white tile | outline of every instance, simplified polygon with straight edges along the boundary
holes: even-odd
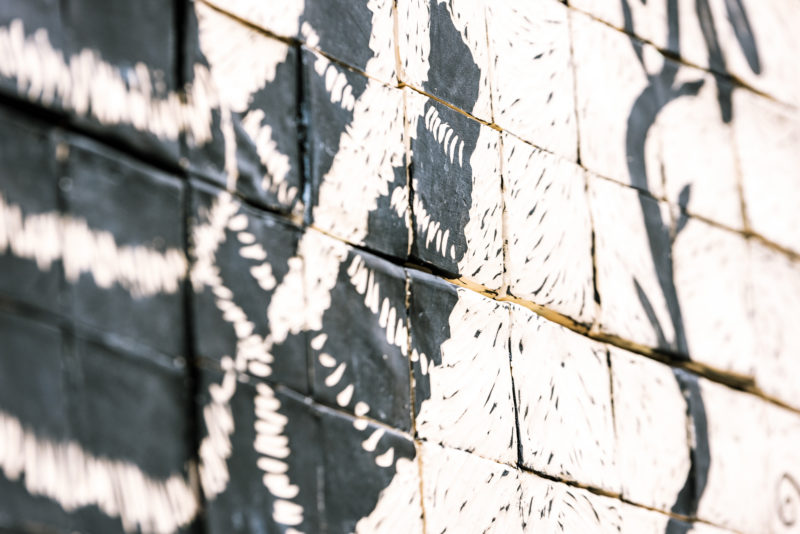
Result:
[[[618,493],[619,485],[615,466],[614,433],[607,351],[605,346],[547,320],[514,304],[511,308],[512,323],[511,334],[512,369],[516,391],[523,464],[537,472]]]
[[[517,459],[516,428],[508,345],[509,333],[509,313],[507,307],[471,291],[458,288],[456,303],[448,318],[449,336],[439,345],[440,361],[431,354],[412,354],[412,359],[420,361],[421,375],[417,377],[417,382],[425,381],[429,382],[429,394],[419,407],[416,418],[416,429],[419,436],[424,439],[470,452],[495,461],[515,464]],[[419,322],[415,324],[413,314],[411,319],[412,347],[415,342],[414,337],[422,334],[425,325]],[[412,292],[435,291],[434,286],[424,285],[412,280]],[[435,332],[425,331],[425,335],[435,336]]]
[[[752,231],[782,246],[800,253],[800,160],[800,114],[791,112],[759,96],[743,91],[736,91],[734,98],[735,110],[734,131],[741,170],[745,209]]]
[[[681,308],[682,322],[691,358],[720,370],[732,372],[744,376],[753,376],[760,362],[755,353],[755,335],[753,328],[749,284],[749,253],[747,241],[742,235],[690,218],[676,237],[673,246],[673,257],[675,273],[675,284]]]
[[[522,511],[525,522],[525,532],[570,533],[585,533],[610,534],[620,532],[621,524],[620,508],[624,504],[614,499],[599,496],[582,489],[545,479],[529,473],[520,473],[522,496]]]
[[[707,434],[710,457],[707,483],[702,494],[697,514],[699,518],[729,529],[749,534],[756,534],[770,531],[771,516],[776,513],[776,503],[771,498],[775,486],[778,482],[769,471],[772,455],[777,452],[769,434],[765,401],[752,395],[732,390],[724,386],[701,379],[700,387],[707,420]],[[697,439],[703,439],[702,431]]]
[[[687,405],[672,369],[665,365],[644,357],[610,346],[616,438],[616,460],[623,496],[629,501],[660,510],[669,511],[685,482],[690,469],[689,437],[687,433]]]
[[[581,323],[590,324],[595,312],[592,257],[592,228],[584,172],[579,166],[535,148],[506,133],[503,137],[503,170],[507,248],[506,269],[510,294],[553,310]]]
[[[589,192],[594,224],[597,286],[601,301],[598,326],[601,331],[645,346],[666,348],[675,346],[675,331],[665,295],[656,272],[656,264],[663,269],[669,267],[669,234],[670,214],[667,206],[641,194],[633,189],[589,175]],[[653,242],[648,237],[648,224],[652,230]]]
[[[401,66],[401,77],[404,82],[423,90],[487,122],[491,121],[491,99],[488,49],[484,0],[397,0],[398,24],[398,48]]]
[[[634,109],[636,101],[648,86],[647,71],[660,68],[664,60],[652,46],[633,45],[627,35],[573,10],[571,12],[575,73],[576,81],[580,155],[582,164],[590,170],[605,177],[649,191],[658,197],[664,196],[658,161],[660,144],[656,130],[651,127],[646,133],[637,130],[648,123],[647,112],[657,107],[661,97],[655,92],[645,99],[647,106],[641,106],[636,118],[629,122],[629,115]],[[635,169],[635,162],[628,156],[628,144],[644,143],[644,169]],[[639,62],[636,51],[642,54],[645,67]],[[629,124],[634,126],[629,133]]]
[[[542,0],[534,2],[521,2],[514,0],[494,0],[487,3],[489,46],[492,64],[492,86],[494,121],[503,128],[534,144],[573,160],[577,158],[577,132],[575,112],[574,83],[571,59],[569,26],[566,6],[555,0]]]
[[[430,444],[422,444],[422,457],[423,502],[427,532],[479,533],[494,532],[499,534],[523,532],[520,508],[520,491],[518,473],[514,468],[489,461],[467,453]]]
[[[681,66],[677,74],[674,86],[702,82],[698,94],[681,96],[672,100],[660,111],[654,128],[660,143],[659,157],[666,198],[671,203],[681,205],[689,212],[733,228],[741,229],[743,225],[739,181],[735,152],[733,147],[731,125],[725,123],[717,101],[718,92],[715,78],[697,69]]]
[[[800,410],[800,337],[797,333],[797,320],[800,315],[800,263],[752,239],[750,245],[752,268],[752,296],[754,304],[754,329],[757,334],[755,356],[757,364],[755,368],[757,384],[763,391]]]

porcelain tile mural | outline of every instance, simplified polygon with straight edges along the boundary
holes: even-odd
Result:
[[[800,527],[800,352],[796,323],[800,313],[800,201],[797,36],[800,8],[786,0],[528,0],[185,0],[126,3],[94,0],[8,0],[0,5],[0,532],[9,534],[456,533],[790,534]]]

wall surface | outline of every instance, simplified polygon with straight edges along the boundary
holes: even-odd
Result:
[[[800,65],[800,3],[793,0],[175,0],[3,0],[0,4],[0,533],[500,533],[751,534],[800,532]]]

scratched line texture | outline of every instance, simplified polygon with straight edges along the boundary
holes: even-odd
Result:
[[[458,533],[788,534],[800,532],[800,62],[800,4],[793,0],[137,0],[4,0],[0,5],[0,532],[9,534]]]

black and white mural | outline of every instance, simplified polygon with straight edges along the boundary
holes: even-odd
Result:
[[[800,311],[800,246],[795,233],[800,196],[798,72],[790,56],[800,9],[781,0],[620,1],[346,0],[185,0],[124,3],[93,0],[8,0],[0,15],[0,533],[178,533],[520,532],[787,533],[800,530],[800,362],[792,322]]]

